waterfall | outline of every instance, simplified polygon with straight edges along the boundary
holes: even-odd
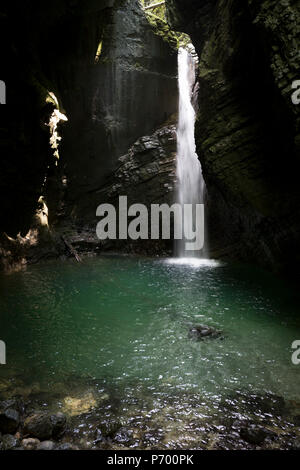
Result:
[[[185,204],[191,204],[195,205],[204,203],[204,199],[205,185],[202,173],[202,168],[196,153],[195,134],[195,126],[196,114],[192,102],[193,90],[196,78],[196,58],[184,48],[180,48],[178,56],[179,103],[179,114],[177,136],[177,179],[178,183],[177,190],[177,202],[183,206]],[[185,251],[185,244],[187,240],[183,239],[176,242],[176,255],[181,258],[192,257],[204,257],[205,253],[205,248],[200,252]],[[190,226],[195,228],[195,217],[191,214],[189,222]]]

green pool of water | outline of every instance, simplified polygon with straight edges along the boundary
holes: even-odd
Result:
[[[270,275],[253,268],[214,263],[177,263],[171,260],[147,259],[109,256],[86,260],[81,264],[52,262],[31,267],[27,271],[0,278],[1,295],[0,300],[1,323],[0,338],[7,343],[7,366],[1,366],[0,377],[11,378],[17,377],[26,384],[38,383],[50,392],[59,383],[66,383],[71,380],[73,390],[85,381],[94,381],[102,393],[106,389],[113,390],[114,397],[122,401],[153,397],[158,407],[167,400],[172,406],[172,396],[180,408],[180,396],[209,400],[213,410],[214,404],[237,392],[271,393],[282,396],[287,400],[299,400],[300,367],[291,364],[292,342],[300,337],[299,298],[286,284]],[[199,324],[205,324],[222,330],[225,339],[196,342],[188,338],[189,327]]]

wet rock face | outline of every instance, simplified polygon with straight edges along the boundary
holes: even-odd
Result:
[[[196,125],[196,137],[198,154],[201,160],[209,193],[210,230],[212,255],[255,261],[272,268],[290,269],[288,260],[298,256],[299,232],[299,195],[297,177],[299,173],[300,107],[292,104],[292,82],[299,78],[299,45],[300,15],[298,3],[291,1],[237,1],[222,2],[218,0],[167,0],[169,21],[174,27],[190,34],[200,58],[199,73],[199,108]]]
[[[118,159],[117,168],[107,181],[95,194],[96,205],[105,204],[113,204],[116,210],[119,206],[119,196],[127,196],[128,207],[136,203],[145,205],[150,213],[152,204],[173,204],[175,200],[176,178],[176,156],[177,142],[175,125],[170,124],[160,128],[151,135],[140,137],[130,148],[127,153]],[[78,232],[75,225],[73,232],[69,233],[69,239],[72,244],[79,252],[92,251],[120,250],[131,253],[137,253],[153,255],[172,252],[172,240],[139,240],[135,241],[125,240],[99,242],[96,235],[96,226],[100,219],[96,219],[92,225],[86,225]],[[90,195],[81,199],[81,205],[87,209],[90,202]]]
[[[142,137],[137,140],[125,155],[121,156],[118,161],[118,167],[108,185],[104,186],[99,192],[99,200],[105,200],[106,197],[110,200],[115,200],[122,195],[127,195],[129,204],[140,203],[149,206],[154,203],[173,203],[175,195],[174,196],[176,177],[176,150],[177,146],[176,131],[175,124],[158,129],[154,134]]]
[[[6,83],[6,105],[0,107],[0,194],[2,202],[0,212],[0,232],[4,231],[13,237],[20,231],[24,236],[29,229],[38,200],[41,195],[46,174],[55,171],[53,153],[49,145],[49,128],[45,125],[49,120],[54,107],[46,103],[47,91],[55,92],[60,99],[65,88],[74,85],[75,74],[74,67],[76,62],[82,61],[85,67],[93,61],[99,33],[102,28],[102,23],[105,19],[105,11],[114,4],[114,0],[105,0],[98,2],[86,0],[83,10],[81,1],[57,0],[39,3],[29,0],[26,5],[14,0],[1,2],[0,11],[1,69],[1,79]]]
[[[0,413],[0,432],[4,434],[12,434],[16,432],[18,428],[20,422],[20,418],[19,414],[16,410],[12,409],[6,409]]]
[[[240,436],[247,442],[254,445],[260,445],[264,442],[267,437],[272,438],[273,434],[265,428],[254,425],[249,425],[247,426],[242,428],[240,432]]]
[[[31,1],[21,7],[16,1],[0,3],[0,37],[3,47],[1,80],[5,81],[7,89],[7,106],[0,106],[0,193],[2,201],[0,223],[0,230],[14,237],[20,230],[23,236],[28,232],[40,195],[45,195],[49,211],[49,222],[51,226],[58,218],[70,220],[80,226],[94,218],[97,205],[94,194],[104,183],[107,177],[115,171],[118,159],[142,135],[150,134],[177,110],[177,53],[170,45],[154,33],[137,0],[126,2],[120,0],[86,1],[83,8],[81,1],[56,0],[39,5]],[[49,144],[49,129],[46,125],[54,107],[44,102],[48,91],[54,92],[69,120],[60,133],[64,135],[57,167]],[[81,202],[88,194],[90,198],[88,209],[81,206]],[[100,43],[102,43],[101,55],[95,60]]]
[[[12,435],[8,434],[5,435],[4,434],[0,440],[0,450],[8,451],[13,450],[14,450],[17,448],[19,448],[20,444],[19,440]]]
[[[98,203],[97,192],[118,167],[118,160],[140,136],[152,133],[158,126],[163,124],[177,109],[177,51],[161,38],[154,33],[137,0],[129,2],[115,2],[115,6],[111,9],[101,36],[102,47],[98,62],[90,65],[89,70],[80,70],[76,82],[76,88],[81,91],[74,97],[73,83],[65,92],[64,101],[69,119],[69,125],[65,127],[62,160],[67,178],[66,209],[67,218],[72,211],[72,219],[79,225],[94,218]],[[83,204],[85,197],[89,200],[88,206]]]
[[[25,420],[24,427],[25,434],[41,440],[48,439],[52,438],[52,425],[50,417],[46,414],[40,413],[29,417]]]
[[[38,413],[26,418],[24,425],[24,434],[40,440],[45,440],[53,438],[57,438],[62,436],[65,430],[66,424],[66,419],[65,415],[61,413],[57,413],[56,415],[50,415],[46,413]]]

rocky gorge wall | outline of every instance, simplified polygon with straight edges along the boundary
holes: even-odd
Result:
[[[168,20],[173,29],[185,32],[190,35],[200,58],[199,71],[199,107],[196,125],[197,150],[203,169],[208,191],[210,244],[211,255],[249,261],[290,273],[299,267],[300,216],[299,206],[300,107],[292,104],[292,81],[299,79],[300,61],[299,51],[300,19],[300,1],[290,0],[263,1],[249,0],[167,0]]]
[[[107,20],[107,16],[114,3],[110,0],[100,2],[86,1],[84,11],[80,1],[70,2],[63,0],[48,2],[38,2],[30,1],[21,3],[16,1],[1,2],[0,12],[1,58],[1,78],[6,84],[7,96],[6,105],[0,107],[1,151],[0,187],[2,204],[0,221],[2,230],[14,237],[18,232],[26,234],[31,224],[32,218],[43,189],[45,178],[50,176],[53,171],[55,162],[49,143],[50,134],[47,125],[54,108],[53,104],[46,102],[49,92],[54,92],[61,102],[64,98],[68,107],[71,99],[67,99],[67,89],[72,88],[74,101],[78,100],[78,91],[76,81],[80,68],[85,71],[93,62],[101,33]]]
[[[17,262],[26,262],[22,254],[24,246],[34,246],[53,256],[65,251],[60,241],[60,233],[73,234],[84,229],[96,231],[96,208],[107,199],[101,189],[119,166],[119,158],[126,153],[138,138],[151,134],[168,120],[177,110],[177,52],[175,46],[157,35],[147,20],[138,0],[122,0],[82,1],[55,0],[51,2],[2,2],[0,7],[1,77],[7,87],[7,104],[0,107],[0,191],[1,199],[0,230],[1,236],[0,251],[1,265],[8,266],[15,252]],[[50,91],[57,97],[59,110],[67,116],[68,121],[58,128],[60,136],[59,159],[55,158],[49,144],[50,135],[48,123],[57,103],[48,97]],[[44,219],[42,234],[35,214]],[[42,196],[42,208],[37,203]]]
[[[80,247],[87,244],[95,250],[102,249],[95,238],[96,208],[112,196],[121,177],[120,194],[132,187],[140,169],[143,175],[157,165],[157,177],[149,178],[145,195],[140,184],[129,194],[133,202],[149,201],[156,193],[158,202],[168,202],[173,193],[168,189],[174,185],[174,139],[170,146],[158,138],[158,148],[145,152],[133,150],[142,137],[156,143],[158,129],[169,132],[165,122],[173,126],[177,109],[177,53],[173,42],[158,36],[149,24],[137,0],[88,0],[84,2],[64,0],[22,4],[12,0],[0,4],[1,77],[7,85],[7,104],[0,107],[0,235],[0,265],[9,266],[15,252],[17,264],[25,262],[24,246],[37,247],[37,254],[32,255],[34,261],[46,255],[57,256],[66,250],[59,236],[64,233]],[[211,256],[255,262],[271,268],[289,272],[298,266],[300,233],[299,200],[300,107],[291,104],[292,82],[299,79],[299,0],[167,0],[168,21],[172,28],[190,35],[199,56],[199,90],[196,129],[197,150],[203,169],[208,191],[210,248]],[[67,115],[68,121],[58,128],[62,137],[59,160],[55,159],[49,144],[49,119],[56,105],[49,97],[49,91],[55,93],[60,111]],[[124,170],[128,165],[133,173],[127,182]],[[158,155],[163,155],[162,164],[157,161]],[[124,156],[126,165],[119,164]],[[8,240],[4,232],[14,238]]]
[[[99,190],[117,169],[119,157],[125,154],[138,138],[150,134],[169,119],[171,115],[177,112],[178,99],[177,88],[177,50],[152,31],[138,0],[117,2],[110,12],[101,35],[101,53],[97,62],[90,65],[83,75],[80,70],[76,76],[78,93],[75,100],[73,86],[64,91],[63,101],[70,124],[65,127],[62,148],[62,164],[67,183],[65,194],[65,212],[64,217],[71,218],[73,222],[79,226],[92,223],[95,228],[95,212],[98,205],[108,201],[99,198]]]

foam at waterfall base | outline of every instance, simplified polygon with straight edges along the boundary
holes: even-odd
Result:
[[[166,260],[166,263],[170,264],[187,266],[196,267],[209,267],[213,268],[223,266],[224,264],[222,262],[210,259],[198,258],[171,258]]]

